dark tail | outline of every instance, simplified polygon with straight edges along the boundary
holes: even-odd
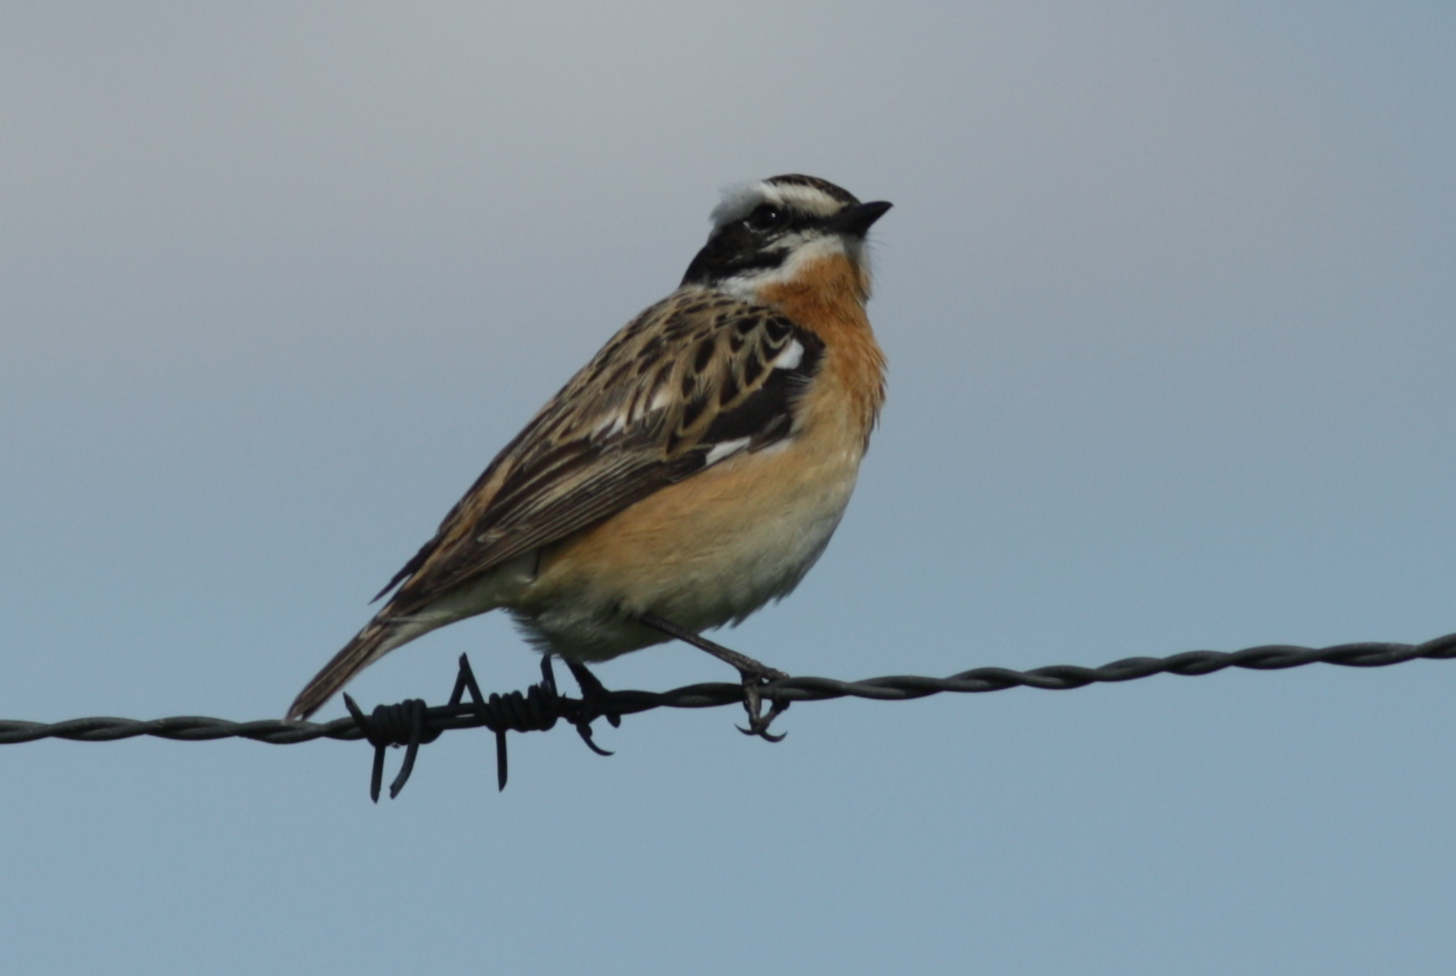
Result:
[[[288,710],[287,719],[306,719],[315,712],[360,671],[385,654],[431,628],[415,629],[399,622],[388,620],[382,612],[333,657],[299,694]]]

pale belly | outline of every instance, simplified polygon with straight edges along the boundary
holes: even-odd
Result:
[[[594,529],[542,553],[535,580],[505,606],[538,649],[586,661],[602,660],[669,639],[635,622],[635,617],[648,611],[696,632],[740,620],[770,601],[789,594],[822,553],[839,522],[853,490],[861,450],[838,450],[806,458],[803,444],[790,442],[783,450],[741,456],[643,500]]]

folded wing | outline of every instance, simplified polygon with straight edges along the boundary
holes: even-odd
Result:
[[[446,518],[435,535],[383,591],[402,583],[389,608],[393,614],[411,614],[443,593],[518,556],[590,528],[645,497],[742,452],[760,450],[793,434],[796,402],[813,379],[823,355],[823,342],[772,310],[690,286],[650,308],[623,329],[536,416],[498,456]]]

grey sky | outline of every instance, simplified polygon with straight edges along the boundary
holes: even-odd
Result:
[[[1423,640],[1455,629],[1451,363],[1456,360],[1456,13],[1448,3],[987,3],[927,4],[253,4],[7,5],[0,27],[0,717],[51,720],[86,715],[272,717],[369,614],[366,604],[509,436],[619,325],[677,284],[725,184],[800,170],[897,206],[874,230],[878,290],[870,311],[891,362],[890,401],[843,528],[800,592],[722,639],[790,672],[846,677],[1072,663],[1264,643]],[[738,736],[729,710],[639,716],[597,735],[616,757],[591,757],[568,730],[513,739],[512,786],[496,796],[487,736],[451,735],[427,749],[402,798],[370,807],[364,747],[41,743],[2,749],[0,944],[14,972],[397,972],[400,967],[734,974],[757,968],[855,973],[1441,973],[1450,968],[1456,671],[1418,662],[1386,671],[1229,674],[1051,694],[1023,691],[895,705],[849,702],[794,707],[776,748]],[[364,703],[446,695],[462,650],[490,689],[524,687],[537,662],[503,620],[483,619],[433,635],[372,667],[349,690]],[[661,647],[599,668],[608,686],[660,688],[729,676],[697,651]]]

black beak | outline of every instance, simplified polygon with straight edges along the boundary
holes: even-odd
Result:
[[[828,220],[828,228],[837,233],[860,238],[864,237],[872,225],[893,206],[890,202],[878,201],[849,206]]]

